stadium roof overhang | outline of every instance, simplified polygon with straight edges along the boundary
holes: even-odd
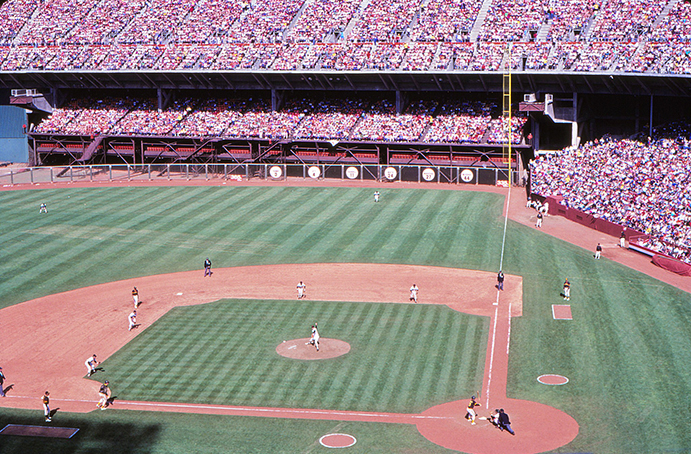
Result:
[[[338,91],[466,92],[503,92],[503,78],[501,72],[419,71],[317,71],[313,72],[299,71],[122,71],[24,71],[0,72],[0,87],[14,89],[20,88],[55,89],[153,89],[176,90],[279,90]],[[691,91],[691,76],[674,75],[590,72],[521,72],[512,73],[513,91],[521,93],[562,93],[679,96],[687,97]]]

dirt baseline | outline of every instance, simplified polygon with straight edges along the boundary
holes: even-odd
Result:
[[[119,402],[118,408],[166,411],[251,415],[291,418],[393,422],[415,424],[422,435],[435,443],[451,449],[476,453],[524,453],[551,450],[570,442],[578,433],[578,423],[563,412],[541,404],[506,398],[507,350],[510,318],[522,314],[522,279],[518,276],[506,275],[504,293],[495,290],[496,277],[493,273],[438,267],[380,264],[287,264],[216,269],[211,277],[203,278],[203,270],[145,277],[108,283],[47,296],[0,310],[0,318],[7,342],[4,346],[5,368],[15,386],[5,399],[0,400],[0,406],[40,409],[39,397],[47,388],[62,411],[93,412],[98,383],[82,378],[86,371],[83,361],[96,351],[103,361],[174,307],[207,303],[226,298],[291,299],[297,296],[296,283],[305,281],[308,300],[401,303],[409,303],[409,289],[413,282],[420,288],[418,304],[444,304],[455,310],[491,318],[492,331],[487,349],[483,395],[486,403],[510,409],[514,430],[526,433],[526,437],[509,437],[481,421],[472,427],[463,419],[465,400],[436,406],[419,415],[292,409],[272,409],[146,402]],[[132,309],[131,288],[139,287],[142,304],[137,319],[143,325],[137,330],[127,331],[127,316]],[[92,320],[99,320],[99,335],[94,337]]]

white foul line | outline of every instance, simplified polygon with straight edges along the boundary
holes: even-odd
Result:
[[[491,347],[489,369],[488,374],[488,378],[486,392],[486,408],[490,408],[489,407],[490,385],[492,377],[492,372],[494,353],[496,336],[496,332],[498,312],[498,307],[499,306],[495,307],[494,321],[492,335]]]

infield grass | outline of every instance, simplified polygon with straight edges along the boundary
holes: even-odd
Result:
[[[113,389],[118,390],[118,397],[127,400],[189,402],[233,405],[417,413],[435,405],[473,394],[482,384],[489,319],[458,313],[445,306],[425,307],[413,304],[348,303],[289,301],[228,300],[199,306],[175,308],[103,364]],[[281,341],[310,336],[308,321],[318,321],[322,337],[339,339],[350,343],[351,349],[347,355],[323,361],[298,361],[277,355],[276,348]]]
[[[502,197],[486,193],[414,189],[382,189],[382,202],[373,204],[370,189],[261,187],[55,189],[0,192],[0,307],[82,286],[145,275],[200,269],[205,256],[211,257],[216,267],[274,263],[353,262],[396,263],[458,267],[496,272],[499,263],[502,226]],[[605,259],[596,262],[590,252],[565,243],[530,228],[509,222],[503,271],[523,276],[523,317],[513,319],[508,392],[510,397],[539,401],[566,411],[580,423],[580,434],[571,444],[554,452],[632,453],[691,452],[691,439],[684,416],[691,405],[691,295]],[[181,380],[168,370],[189,353],[167,345],[168,359],[146,369],[135,359],[130,372],[152,383],[163,380],[161,391],[187,400],[212,399],[207,389],[227,391],[233,402],[309,402],[303,407],[375,409],[380,405],[411,411],[432,405],[456,393],[466,394],[465,377],[441,389],[432,389],[426,376],[437,371],[436,357],[415,356],[423,362],[402,367],[408,357],[387,356],[382,366],[354,334],[357,329],[319,311],[305,316],[335,327],[335,336],[328,328],[323,336],[345,338],[357,348],[347,356],[334,359],[333,364],[353,361],[347,374],[335,369],[319,378],[321,400],[298,388],[299,399],[291,400],[290,392],[267,390],[257,378],[240,383],[239,375],[248,371],[263,379],[262,366],[249,370],[259,357],[251,350],[244,370],[231,356],[217,362],[213,350],[208,374]],[[225,452],[282,452],[267,450],[274,429],[285,423],[271,420],[140,413],[114,412],[123,422],[152,417],[161,426],[154,443],[139,452],[196,452],[214,452],[215,442],[221,443]],[[369,433],[357,442],[370,448],[361,452],[444,452],[416,434],[414,428],[395,425],[353,425]],[[401,304],[397,314],[381,314],[378,323],[409,320],[421,331],[402,340],[426,337],[425,320],[457,319],[430,305],[412,312]],[[571,281],[573,321],[552,321],[551,305],[564,302],[559,296],[565,276]],[[330,303],[330,313],[349,317],[349,311],[387,311],[387,305]],[[275,346],[272,330],[305,331],[303,323],[257,325],[262,334],[258,341]],[[300,383],[311,365],[282,366],[284,383]],[[225,301],[195,308],[202,314],[228,304],[240,319],[249,301]],[[136,338],[138,343],[178,322],[175,311]],[[565,374],[571,381],[565,386],[540,385],[535,377],[547,373]],[[118,376],[118,393],[144,396],[147,390]],[[305,431],[284,442],[287,452],[312,452],[304,444]],[[206,431],[224,424],[233,425],[229,439],[212,431],[207,444]],[[107,362],[110,369],[126,368],[123,351]],[[182,419],[192,424],[181,437],[171,433]],[[299,422],[319,433],[329,427],[325,422]],[[404,387],[403,399],[391,398],[386,389]],[[88,427],[98,415],[73,416]],[[394,369],[393,384],[375,372]],[[456,364],[483,361],[453,354]],[[42,201],[48,202],[49,214],[40,216],[37,209]],[[202,330],[209,328],[207,314],[200,317]],[[275,317],[284,321],[286,315],[275,308]],[[363,394],[357,384],[361,379],[368,392]],[[272,357],[266,360],[281,365],[282,358]],[[459,319],[459,326],[479,322]],[[232,340],[238,334],[219,330]],[[368,359],[356,364],[356,353]],[[399,435],[411,444],[397,443]],[[0,415],[15,414],[1,408]],[[410,334],[392,329],[397,336]],[[449,342],[460,339],[449,333]]]

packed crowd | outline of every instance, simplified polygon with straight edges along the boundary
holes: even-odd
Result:
[[[514,41],[527,41],[531,31],[537,32],[546,20],[546,12],[549,6],[550,0],[493,0],[483,25],[482,30],[478,38],[482,41],[491,42]]]
[[[552,0],[546,14],[547,21],[549,26],[547,37],[549,41],[558,42],[568,42],[577,40],[578,37],[585,33],[585,29],[592,18],[599,9],[599,0]]]
[[[594,19],[590,36],[591,40],[604,41],[634,42],[639,40],[641,35],[649,33],[654,22],[659,16],[667,2],[658,0],[618,0],[615,7],[606,7],[599,9]]]
[[[483,0],[388,0],[372,2],[325,0],[257,0],[227,3],[220,0],[105,0],[95,3],[82,0],[9,0],[0,6],[0,70],[106,70],[129,69],[179,70],[194,69],[229,70],[237,69],[310,70],[437,70],[500,71],[508,42],[514,42],[510,66],[515,70],[614,71],[691,74],[691,2],[678,1],[665,10],[666,0],[617,0],[617,6],[600,0],[493,0],[482,23],[476,23]]]
[[[146,135],[192,137],[214,137],[370,141],[452,143],[503,143],[506,136],[505,122],[500,118],[493,118],[497,113],[496,104],[481,102],[426,100],[413,100],[403,113],[397,115],[393,102],[383,99],[373,102],[360,99],[335,98],[317,101],[310,99],[289,100],[280,111],[272,111],[269,100],[239,98],[194,100],[190,98],[180,99],[167,109],[158,110],[155,99],[136,100],[114,98],[100,99],[85,98],[72,101],[64,107],[55,109],[53,114],[34,128],[35,133],[95,136],[99,134],[122,135]],[[521,143],[526,117],[514,117],[512,121],[512,143]]]
[[[691,178],[688,170],[691,166],[691,153],[688,130],[681,130],[682,135],[673,140],[668,138],[651,140],[646,143],[630,140],[609,140],[589,142],[579,147],[568,148],[551,157],[544,157],[531,163],[532,192],[545,196],[562,196],[564,204],[605,220],[643,232],[649,236],[641,244],[685,261],[691,263]]]
[[[411,40],[421,42],[460,42],[469,39],[473,25],[483,2],[482,0],[470,0],[461,2],[450,0],[430,0],[426,5],[422,6],[416,26],[412,29]]]

